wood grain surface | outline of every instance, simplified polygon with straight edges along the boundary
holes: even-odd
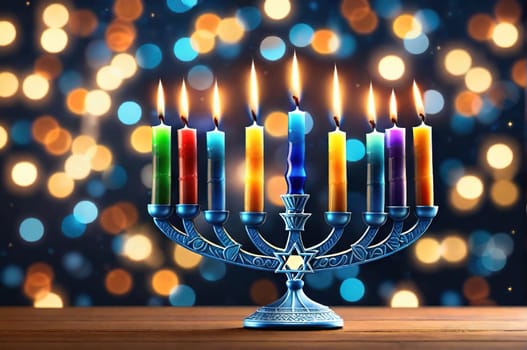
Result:
[[[503,350],[527,349],[527,308],[428,308],[404,309],[349,307],[337,307],[333,309],[345,320],[344,328],[338,330],[302,331],[251,330],[242,328],[242,319],[254,311],[255,307],[195,307],[191,308],[147,307],[106,307],[51,309],[37,309],[18,307],[0,308],[0,349],[194,349],[387,349],[481,349]]]

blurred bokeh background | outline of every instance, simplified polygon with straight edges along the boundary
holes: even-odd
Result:
[[[0,3],[0,162],[2,181],[0,252],[0,304],[45,307],[105,305],[235,305],[268,303],[284,292],[284,276],[248,270],[205,259],[174,245],[156,229],[146,211],[151,183],[150,125],[156,122],[155,89],[159,77],[165,81],[168,123],[179,129],[177,95],[183,78],[190,89],[190,124],[199,130],[200,204],[206,205],[205,132],[211,129],[211,85],[216,78],[220,85],[223,108],[221,126],[227,137],[227,207],[232,211],[228,226],[238,240],[250,248],[237,214],[243,207],[244,127],[250,123],[247,107],[247,82],[251,59],[255,60],[261,91],[260,121],[265,127],[265,206],[270,216],[263,230],[273,244],[285,243],[279,195],[285,191],[284,173],[287,150],[286,112],[293,107],[288,92],[288,66],[294,49],[298,55],[303,83],[302,106],[308,114],[306,191],[312,195],[307,210],[314,214],[307,224],[306,243],[316,243],[329,231],[322,218],[327,206],[327,132],[334,128],[330,115],[330,80],[334,63],[338,65],[345,103],[342,125],[348,136],[349,206],[354,213],[353,222],[339,247],[344,248],[357,238],[363,228],[360,216],[365,207],[366,88],[372,80],[376,93],[380,130],[390,126],[387,100],[393,87],[398,97],[400,124],[408,128],[418,124],[411,96],[411,82],[415,78],[424,94],[428,122],[433,126],[436,203],[441,212],[424,237],[402,253],[367,265],[306,276],[306,289],[315,300],[332,305],[521,305],[526,303],[525,176],[525,92],[526,80],[525,35],[522,25],[523,4],[515,0],[482,1],[322,0],[294,1],[285,0],[243,1],[175,0],[25,1],[19,0]],[[412,158],[408,158],[409,204],[413,205]],[[210,229],[200,221],[199,226],[210,236]]]

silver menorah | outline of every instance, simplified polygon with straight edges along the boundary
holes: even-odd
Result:
[[[267,241],[259,230],[266,218],[266,212],[240,212],[240,218],[250,239],[259,253],[248,251],[230,235],[225,226],[230,211],[222,210],[209,210],[203,211],[205,221],[211,225],[218,240],[217,244],[211,241],[198,232],[194,220],[201,212],[198,204],[179,204],[175,205],[149,204],[148,211],[158,228],[170,239],[180,245],[198,254],[224,262],[254,269],[286,274],[287,292],[279,300],[260,308],[254,313],[244,319],[243,326],[249,328],[322,329],[339,328],[343,326],[343,320],[327,306],[319,304],[306,296],[303,290],[303,274],[366,263],[386,257],[404,249],[417,240],[427,230],[438,211],[438,206],[415,206],[415,213],[417,220],[413,227],[403,233],[403,226],[410,213],[409,206],[387,206],[387,212],[363,212],[363,220],[367,227],[361,237],[347,249],[332,253],[332,249],[340,239],[351,219],[351,212],[325,212],[325,220],[332,229],[325,239],[312,247],[305,247],[302,238],[305,225],[311,214],[303,211],[310,194],[285,194],[281,196],[286,212],[280,214],[285,224],[285,229],[288,233],[288,238],[284,248],[277,247]],[[393,223],[390,232],[378,243],[372,244],[380,229],[389,219]],[[181,219],[183,230],[179,229],[173,222],[175,218],[174,209],[177,216]]]

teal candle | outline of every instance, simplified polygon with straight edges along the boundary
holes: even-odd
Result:
[[[216,127],[214,130],[207,132],[207,147],[208,169],[208,206],[209,210],[225,210],[225,133]]]
[[[384,134],[379,132],[374,129],[372,132],[366,135],[367,151],[367,212],[384,212],[385,201],[384,156]]]
[[[154,204],[170,204],[171,200],[171,127],[163,123],[162,117],[159,125],[152,127],[152,144],[153,166],[152,189],[152,197],[151,202]]]
[[[287,161],[286,181],[288,186],[288,194],[304,194],[304,186],[306,179],[306,172],[304,167],[305,157],[305,112],[301,111],[298,107],[293,111],[289,112],[288,117],[288,133],[289,149]]]

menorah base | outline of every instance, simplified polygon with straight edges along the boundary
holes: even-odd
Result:
[[[286,329],[334,329],[343,327],[343,320],[327,306],[315,302],[306,296],[302,289],[304,282],[299,279],[293,279],[286,282],[288,289],[285,295],[278,300],[268,305],[259,308],[256,312],[244,319],[243,324],[245,328]]]

